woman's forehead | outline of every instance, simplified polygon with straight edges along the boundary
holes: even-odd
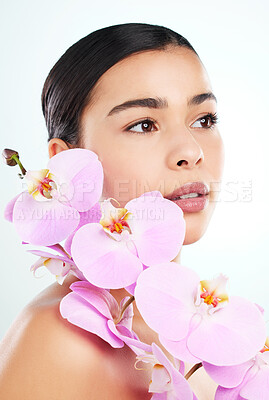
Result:
[[[114,106],[132,99],[136,99],[154,97],[164,97],[176,100],[183,101],[199,93],[211,92],[211,85],[206,71],[203,65],[197,56],[191,50],[180,48],[170,51],[150,51],[132,55],[121,61],[116,64],[104,73],[97,83],[93,90],[92,95],[94,102],[97,106],[105,103],[109,110]]]

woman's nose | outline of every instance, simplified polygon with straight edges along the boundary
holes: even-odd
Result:
[[[176,133],[176,137],[170,141],[169,146],[168,158],[167,159],[169,168],[177,170],[180,168],[191,169],[198,165],[202,164],[204,160],[204,156],[203,151],[199,143],[195,139],[190,131],[185,127]]]

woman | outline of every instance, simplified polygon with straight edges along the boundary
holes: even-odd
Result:
[[[134,23],[111,26],[95,31],[71,46],[58,61],[49,73],[42,92],[42,106],[49,134],[49,157],[70,148],[80,147],[95,151],[104,169],[103,199],[110,197],[117,199],[122,207],[130,200],[148,191],[159,190],[165,198],[175,201],[172,192],[176,189],[192,182],[202,182],[208,194],[201,200],[179,201],[186,223],[185,245],[193,243],[200,239],[205,232],[215,207],[222,175],[224,160],[224,146],[216,124],[216,102],[207,73],[198,55],[188,41],[177,33],[162,26]],[[134,369],[135,355],[127,346],[121,349],[115,349],[98,337],[66,322],[59,313],[59,301],[70,291],[69,286],[76,278],[67,278],[62,287],[54,283],[33,300],[23,311],[8,332],[1,346],[2,368],[0,382],[0,397],[6,399],[66,399],[150,399],[152,395],[148,391],[150,371],[138,371]],[[217,385],[200,369],[188,380],[199,400],[212,399]],[[134,304],[133,329],[142,341],[149,343],[155,342],[168,354],[160,343],[157,336],[145,323]],[[130,294],[124,289],[115,289],[110,291],[118,301]],[[180,263],[180,254],[173,260]]]

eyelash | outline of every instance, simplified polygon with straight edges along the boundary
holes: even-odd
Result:
[[[219,120],[218,114],[216,113],[207,113],[207,114],[201,117],[197,120],[194,122],[196,122],[203,119],[210,118],[211,120],[211,126],[197,129],[213,129],[218,122]],[[136,126],[146,122],[154,123],[155,125],[156,121],[151,119],[150,117],[146,117],[145,119],[141,120],[130,126],[125,129],[125,131],[129,131]],[[133,133],[142,135],[154,133],[152,132],[133,132]]]

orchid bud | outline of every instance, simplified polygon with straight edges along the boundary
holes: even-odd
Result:
[[[3,158],[5,163],[10,166],[14,166],[18,163],[16,161],[13,157],[11,157],[15,155],[18,159],[19,157],[19,153],[14,150],[8,149],[4,149],[2,153]]]
[[[21,163],[19,159],[19,155],[17,151],[9,149],[4,149],[2,153],[3,158],[5,163],[10,166],[14,166],[17,164],[18,164],[21,170],[21,174],[18,175],[22,178],[26,173],[26,171],[25,169]]]

